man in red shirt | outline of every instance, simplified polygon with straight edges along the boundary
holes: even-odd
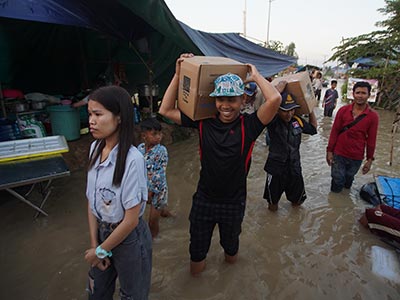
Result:
[[[354,99],[353,103],[342,107],[337,113],[330,135],[329,142],[327,148],[326,160],[331,169],[331,192],[340,193],[343,188],[350,189],[355,175],[361,166],[365,151],[366,150],[367,160],[362,169],[362,173],[365,174],[370,170],[374,156],[379,119],[377,113],[371,109],[367,103],[372,88],[368,82],[357,82],[353,87],[353,95]]]

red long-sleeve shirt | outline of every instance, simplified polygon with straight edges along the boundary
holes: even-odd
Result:
[[[346,131],[339,134],[339,131],[345,126],[351,123],[354,119],[352,112],[354,104],[350,104],[340,108],[336,115],[333,126],[331,131],[327,149],[328,152],[332,152],[337,155],[356,160],[363,160],[365,151],[366,150],[367,159],[373,159],[375,150],[378,125],[379,121],[378,114],[367,105],[366,109],[362,113],[367,115],[356,124]]]

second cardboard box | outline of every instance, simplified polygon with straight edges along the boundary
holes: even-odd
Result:
[[[296,109],[296,114],[309,114],[317,104],[317,103],[312,87],[311,81],[308,72],[302,72],[293,74],[277,78],[275,78],[272,82],[273,85],[277,85],[281,81],[287,81],[286,91],[287,91],[295,98],[296,102],[301,107]]]

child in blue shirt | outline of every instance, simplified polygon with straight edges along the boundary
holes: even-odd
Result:
[[[168,195],[168,189],[166,177],[166,170],[168,162],[168,153],[166,147],[160,144],[162,136],[161,125],[155,118],[148,118],[141,122],[140,126],[142,131],[142,137],[145,143],[141,143],[138,147],[138,150],[142,153],[145,159],[148,178],[147,180],[148,192],[148,198],[151,203],[151,207],[149,219],[149,225],[152,236],[154,238],[159,234],[159,220],[160,216],[167,217],[171,215],[167,209]]]

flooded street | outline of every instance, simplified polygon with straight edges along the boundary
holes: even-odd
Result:
[[[393,165],[388,165],[391,140],[391,129],[394,113],[379,110],[380,122],[375,160],[369,175],[358,174],[351,190],[346,190],[338,194],[330,194],[330,170],[325,161],[325,151],[333,119],[323,117],[322,108],[316,110],[318,120],[318,135],[304,136],[301,148],[301,153],[304,179],[308,198],[301,208],[293,208],[283,195],[277,213],[268,211],[266,201],[262,199],[265,180],[264,165],[268,151],[262,134],[254,147],[251,169],[248,178],[248,193],[246,213],[241,236],[238,264],[229,265],[224,262],[217,229],[214,234],[205,272],[198,278],[192,278],[189,274],[189,223],[188,218],[192,195],[195,190],[199,174],[198,143],[197,137],[168,146],[170,160],[168,168],[169,198],[170,208],[176,217],[161,219],[159,237],[154,241],[152,282],[150,299],[175,299],[179,300],[202,299],[212,300],[233,299],[400,299],[400,271],[398,258],[389,262],[398,269],[391,279],[386,278],[374,271],[374,251],[387,250],[394,255],[394,251],[367,230],[361,227],[357,221],[367,205],[357,194],[364,183],[374,181],[373,174],[400,176],[400,133],[396,135]],[[45,208],[50,216],[33,219],[34,211],[28,206],[1,191],[0,214],[1,235],[0,262],[3,267],[0,283],[0,299],[53,299],[57,300],[86,299],[85,290],[87,267],[83,254],[89,244],[85,190],[85,170],[72,173],[70,177],[55,180],[54,188]]]

